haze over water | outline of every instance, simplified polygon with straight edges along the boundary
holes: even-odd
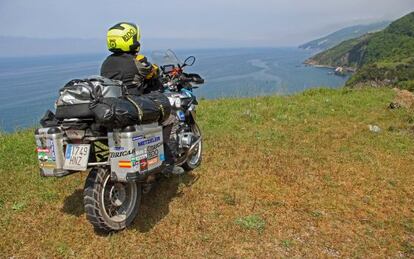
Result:
[[[341,87],[347,78],[332,75],[331,70],[305,66],[301,63],[313,53],[293,48],[259,48],[257,49],[229,49],[177,51],[177,55],[183,59],[189,55],[197,56],[197,63],[186,71],[198,73],[206,79],[206,83],[196,90],[197,97],[210,99],[232,97],[245,97],[278,94],[290,94],[314,87]],[[96,54],[94,55],[62,56],[51,56],[27,58],[0,58],[0,129],[8,131],[36,125],[41,117],[47,109],[54,109],[54,103],[58,95],[59,89],[72,79],[85,77],[98,74],[100,66],[107,54]]]

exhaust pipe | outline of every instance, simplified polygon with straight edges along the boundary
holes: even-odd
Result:
[[[192,144],[188,150],[185,155],[184,155],[177,161],[176,161],[175,165],[180,166],[185,163],[193,152],[195,148],[200,142],[202,139],[202,138],[200,135],[199,138]]]
[[[200,135],[199,137],[191,146],[187,152],[186,159],[185,159],[186,161],[193,152],[197,145],[201,142],[202,138]]]

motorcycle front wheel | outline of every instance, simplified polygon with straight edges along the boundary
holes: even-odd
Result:
[[[100,167],[92,169],[87,177],[84,189],[84,205],[86,217],[96,230],[105,232],[118,231],[124,229],[133,223],[133,221],[138,213],[141,201],[142,190],[141,189],[141,185],[134,182],[126,183],[115,182],[111,180],[109,168],[105,167],[105,168]]]
[[[202,161],[202,139],[197,145],[195,148],[194,152],[188,157],[187,161],[183,164],[183,168],[187,171],[190,171],[195,169],[200,166],[200,165]],[[193,124],[191,127],[192,133],[196,135],[197,137],[201,137],[201,131],[197,124]]]

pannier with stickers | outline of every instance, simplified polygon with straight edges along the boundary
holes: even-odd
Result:
[[[201,164],[202,152],[202,142],[201,133],[196,121],[196,112],[197,100],[192,91],[192,82],[198,85],[201,81],[191,81],[183,71],[183,67],[193,64],[196,58],[190,57],[182,64],[161,66],[160,83],[163,82],[164,89],[139,96],[128,94],[128,90],[121,82],[98,76],[72,80],[59,91],[55,112],[47,111],[40,121],[41,127],[35,131],[36,150],[41,177],[62,177],[79,172],[87,172],[83,196],[86,219],[98,230],[108,232],[122,230],[131,224],[138,212],[142,194],[147,194],[160,178],[184,173],[183,169],[189,171],[195,169]]]
[[[40,174],[43,176],[53,176],[57,177],[66,175],[68,173],[63,169],[64,161],[64,144],[63,146],[64,133],[62,129],[56,128],[43,128],[35,130],[35,138],[37,147],[37,151],[40,169]]]
[[[125,128],[122,130],[117,130],[108,133],[108,138],[109,148],[111,156],[110,163],[113,178],[120,182],[126,182],[138,180],[143,180],[152,171],[160,167],[165,159],[163,144],[162,127],[158,126],[158,124],[147,124],[149,125],[132,126]]]

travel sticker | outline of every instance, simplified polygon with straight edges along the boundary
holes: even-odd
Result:
[[[136,150],[135,154],[138,156],[145,155],[147,154],[147,150],[145,147],[144,149],[140,149]]]
[[[50,152],[49,149],[45,148],[38,147],[37,150],[37,152],[42,153],[49,153]]]
[[[132,140],[135,141],[139,141],[145,138],[143,137],[145,136],[141,135],[139,136],[133,137]]]
[[[38,156],[38,160],[44,162],[48,161],[49,157],[48,158],[49,149],[45,148],[41,148],[39,147],[37,148]]]
[[[54,148],[54,142],[53,140],[49,140],[48,142],[48,146],[50,151],[49,152],[49,156],[50,154],[49,160],[54,161],[56,161],[56,156]]]
[[[131,161],[119,161],[118,166],[121,168],[132,168],[132,164]]]
[[[158,164],[159,159],[158,161],[158,157],[154,158],[150,160],[148,160],[148,166],[151,166],[156,164],[157,162]]]
[[[161,137],[159,136],[155,137],[154,137],[147,139],[146,139],[142,141],[138,142],[138,146],[148,145],[154,143],[159,142],[161,139]]]
[[[150,146],[147,147],[147,151],[148,159],[152,159],[153,158],[158,157],[159,152],[158,149],[158,148],[163,144],[159,143],[158,144]]]
[[[135,149],[131,149],[133,150],[125,151],[115,152],[111,152],[111,153],[110,157],[113,158],[123,157],[126,156],[135,154]]]
[[[140,171],[144,171],[148,169],[148,164],[147,159],[143,159],[141,160],[140,161]]]
[[[132,159],[131,158],[132,167],[137,168],[135,167],[139,167],[141,163],[140,162],[144,159],[146,160],[147,157],[145,153],[144,155],[142,155],[135,157]]]

